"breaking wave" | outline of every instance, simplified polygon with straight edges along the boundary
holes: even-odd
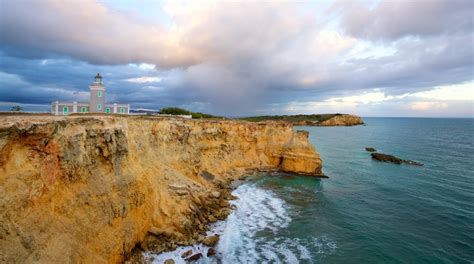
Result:
[[[201,244],[185,247],[180,247],[174,251],[156,255],[145,253],[148,259],[153,258],[153,263],[162,263],[167,259],[172,259],[177,263],[186,263],[181,254],[191,249],[194,254],[200,253],[204,256],[195,263],[311,263],[315,254],[325,254],[336,250],[336,244],[326,237],[318,238],[291,238],[287,228],[291,222],[292,218],[298,212],[292,212],[284,200],[280,199],[271,191],[260,188],[253,183],[245,183],[231,193],[239,198],[231,202],[236,208],[225,221],[218,222],[211,227],[209,234],[218,234],[220,239],[216,247],[217,254],[213,257],[206,257],[209,248]]]

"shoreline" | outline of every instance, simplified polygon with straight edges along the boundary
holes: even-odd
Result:
[[[201,254],[203,255],[198,257],[200,258],[205,256],[210,257],[215,256],[217,252],[216,247],[219,242],[221,234],[213,233],[209,234],[213,228],[216,228],[215,224],[222,224],[226,222],[230,214],[237,209],[236,207],[229,202],[240,199],[231,193],[241,186],[248,183],[250,178],[269,177],[282,177],[290,175],[305,177],[307,176],[303,174],[293,173],[288,173],[277,170],[269,170],[253,169],[245,172],[228,183],[225,187],[221,189],[221,195],[226,201],[228,205],[222,206],[219,202],[218,209],[214,209],[218,212],[224,209],[229,213],[221,218],[216,217],[216,221],[209,221],[203,223],[205,228],[197,233],[196,236],[184,240],[190,243],[186,243],[171,239],[163,241],[155,241],[162,244],[161,250],[157,251],[140,249],[136,250],[132,256],[124,261],[126,263],[150,263],[154,261],[156,256],[163,254],[175,252],[179,247],[191,247],[191,249],[183,250],[185,257],[181,256],[185,261],[189,261],[187,258]],[[204,239],[216,236],[218,239],[215,243],[211,245],[203,243]],[[193,249],[201,249],[206,246],[211,255],[202,254],[203,252],[194,251]],[[207,217],[215,217],[215,212],[209,212]],[[324,177],[314,177],[320,180],[324,179]],[[197,260],[197,258],[191,260]]]
[[[148,259],[143,254],[153,254],[157,255],[173,251],[180,247],[194,246],[202,244],[205,238],[210,237],[206,234],[211,231],[212,225],[220,221],[225,221],[235,208],[229,202],[238,198],[232,195],[231,192],[238,188],[248,177],[252,176],[245,172],[244,177],[235,175],[237,179],[232,180],[224,186],[217,186],[217,191],[213,191],[210,196],[210,203],[205,204],[198,208],[195,203],[193,207],[193,213],[189,216],[194,221],[191,225],[197,232],[194,233],[183,239],[177,239],[171,236],[160,236],[160,233],[154,234],[150,232],[144,240],[144,244],[140,243],[132,252],[131,258],[125,259],[124,263],[148,263],[153,261],[153,259]],[[209,246],[209,248],[214,248],[218,241],[214,246]],[[264,173],[263,171],[253,173]],[[214,194],[218,191],[219,195]],[[238,181],[239,185],[235,185]],[[195,254],[190,254],[189,257]],[[209,208],[212,210],[205,210]]]
[[[217,190],[212,192],[209,197],[211,202],[203,205],[203,207],[193,207],[195,213],[190,215],[190,218],[197,222],[192,223],[192,227],[194,227],[197,232],[183,239],[177,239],[171,236],[166,236],[166,234],[148,232],[149,239],[145,238],[145,244],[137,244],[138,247],[134,248],[130,257],[123,262],[128,263],[134,263],[144,261],[146,264],[148,260],[142,255],[145,253],[155,254],[157,255],[175,250],[179,247],[194,246],[201,245],[204,239],[210,236],[205,234],[211,230],[212,225],[220,221],[226,221],[228,217],[236,208],[231,205],[230,202],[239,198],[232,195],[232,192],[238,188],[243,184],[247,183],[249,178],[254,177],[280,177],[284,174],[288,175],[303,176],[309,176],[301,173],[291,173],[269,168],[267,169],[258,168],[254,169],[248,169],[243,172],[239,172],[231,177],[232,179],[223,186],[215,186]],[[330,177],[324,175],[315,177],[316,178],[322,180]],[[213,249],[217,243],[213,246],[208,246]],[[210,207],[213,211],[205,209]],[[219,191],[219,196],[214,193]],[[204,207],[204,213],[200,212]],[[202,223],[201,219],[207,220]],[[203,229],[198,227],[204,226]],[[151,243],[151,246],[146,245]]]

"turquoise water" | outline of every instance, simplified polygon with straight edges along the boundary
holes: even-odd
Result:
[[[321,257],[322,262],[329,263],[356,262],[375,263],[473,263],[474,257],[474,119],[377,119],[366,119],[367,126],[351,127],[303,128],[310,131],[310,141],[316,146],[324,161],[324,171],[331,179],[313,183],[313,189],[318,190],[313,203],[304,205],[302,210],[309,216],[292,222],[295,226],[302,225],[308,226],[307,230],[317,237],[325,235],[337,243],[337,249],[333,254]],[[395,155],[405,159],[411,159],[420,161],[426,165],[421,167],[382,163],[371,160],[364,148],[369,146],[374,147],[381,152]],[[292,205],[294,199],[283,191],[280,195]],[[301,184],[299,188],[312,189],[306,184]],[[285,186],[290,183],[281,183]]]
[[[281,174],[264,175],[252,178],[232,192],[240,198],[233,202],[237,208],[225,222],[218,223],[210,232],[220,234],[216,257],[200,259],[199,263],[472,263],[474,259],[474,119],[400,119],[366,118],[367,126],[347,127],[297,127],[310,131],[310,140],[316,147],[324,162],[324,172],[331,177],[325,180]],[[373,147],[382,152],[425,163],[423,167],[383,163],[372,160],[364,147]],[[155,259],[157,264],[172,256],[179,264],[184,262],[178,255],[187,248],[181,248],[177,252],[165,254]],[[193,249],[197,252],[207,252],[207,248],[197,245]]]

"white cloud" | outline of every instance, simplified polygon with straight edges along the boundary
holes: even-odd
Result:
[[[373,111],[383,105],[387,108],[391,107],[391,111],[416,116],[443,116],[443,110],[449,116],[474,116],[474,89],[473,82],[439,87],[428,91],[398,95],[388,95],[379,89],[374,89],[359,95],[340,97],[334,97],[320,101],[311,101],[301,102],[295,101],[287,103],[283,106],[284,111],[292,113],[337,113],[357,113],[367,116],[377,116],[377,112]],[[269,109],[279,109],[272,105]]]
[[[0,84],[2,84],[0,88],[1,89],[7,89],[8,86],[24,85],[28,85],[29,83],[24,80],[21,76],[14,74],[7,73],[2,71],[0,71]]]
[[[473,100],[472,86],[453,88],[444,85],[471,80],[474,51],[467,43],[472,40],[472,27],[460,27],[466,25],[464,3],[453,4],[438,0],[417,2],[413,5],[408,1],[372,1],[370,8],[352,1],[344,1],[343,6],[354,6],[359,9],[346,9],[341,13],[326,10],[327,3],[314,2],[226,1],[169,1],[158,13],[166,18],[144,21],[133,12],[117,11],[93,0],[65,1],[45,0],[41,1],[5,1],[1,18],[1,41],[8,49],[2,50],[7,56],[30,57],[42,59],[43,68],[53,67],[51,59],[62,55],[94,64],[126,64],[142,72],[137,75],[119,73],[122,86],[145,86],[135,89],[133,100],[173,105],[199,103],[218,114],[251,113],[263,105],[271,105],[277,102],[293,114],[299,111],[326,112],[359,111],[363,107],[400,102],[464,101]],[[150,93],[139,94],[147,89],[171,91],[167,100],[162,95],[150,98]],[[417,104],[412,111],[423,109],[424,104]],[[445,7],[454,12],[443,12]],[[17,48],[17,53],[8,53]],[[41,77],[33,76],[30,81]]]
[[[163,87],[153,86],[146,86],[144,87],[143,88],[143,89],[149,92],[153,92],[162,91],[165,89]]]
[[[162,78],[160,77],[156,77],[142,76],[144,77],[140,77],[124,79],[124,81],[126,81],[132,83],[156,83],[161,82]]]
[[[155,69],[155,65],[147,63],[133,64],[134,63],[128,65],[130,66],[139,68],[144,71],[150,71]]]
[[[411,94],[411,96],[417,97],[434,100],[442,100],[461,101],[470,100],[474,102],[474,81],[464,83],[445,86],[440,86],[428,91],[420,92]]]
[[[418,101],[416,102],[410,103],[408,107],[409,109],[419,111],[424,111],[438,109],[444,109],[448,107],[448,104],[445,102],[436,102],[422,101]]]

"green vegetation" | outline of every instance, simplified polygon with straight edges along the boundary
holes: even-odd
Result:
[[[256,122],[269,120],[278,121],[299,122],[321,122],[329,119],[333,117],[342,114],[313,114],[311,115],[286,115],[264,116],[260,116],[248,117],[238,118],[241,120]]]
[[[176,107],[169,107],[165,108],[162,108],[159,112],[160,114],[175,115],[191,115],[193,119],[194,118],[196,119],[203,118],[217,118],[221,119],[224,118],[220,116],[216,116],[208,114],[198,112],[194,112],[184,109]]]
[[[10,110],[11,111],[19,112],[23,110],[23,108],[21,106],[17,105],[16,106],[12,106]]]

